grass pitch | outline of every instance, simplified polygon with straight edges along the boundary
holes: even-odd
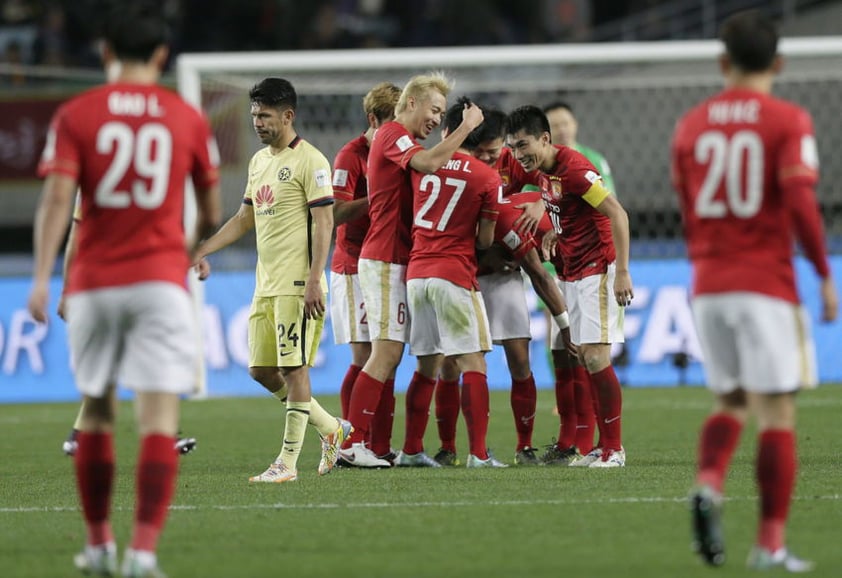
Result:
[[[757,507],[754,480],[755,429],[746,429],[728,481],[725,517],[728,562],[720,569],[705,568],[689,550],[689,519],[685,498],[693,477],[698,429],[711,405],[710,395],[702,388],[625,390],[624,439],[628,467],[614,470],[512,467],[504,470],[437,469],[339,470],[320,478],[316,472],[319,453],[316,433],[310,429],[299,465],[299,482],[274,486],[247,484],[248,476],[261,472],[278,452],[283,426],[283,406],[269,397],[184,402],[182,424],[185,432],[200,439],[197,452],[182,458],[177,494],[159,549],[159,562],[170,578],[284,576],[294,578],[321,577],[482,578],[627,576],[653,578],[747,576],[743,562],[754,537]],[[85,540],[71,463],[59,448],[76,415],[74,404],[0,405],[0,575],[7,578],[76,576],[71,560]],[[838,424],[842,401],[840,386],[827,386],[800,396],[798,444],[800,465],[789,530],[789,545],[796,553],[819,563],[814,577],[840,576],[842,553],[838,547],[842,509],[839,486]],[[118,437],[118,469],[113,520],[121,552],[128,538],[133,504],[132,471],[137,449],[131,406],[122,404]],[[512,462],[515,437],[506,391],[493,393],[489,444],[501,460]],[[551,390],[541,390],[534,443],[546,444],[558,432]],[[399,446],[403,437],[403,397],[398,399],[393,445]],[[431,455],[438,447],[434,420],[430,423],[426,440]],[[464,464],[467,448],[464,425],[460,422],[459,449]],[[327,410],[338,410],[337,397],[320,399]]]

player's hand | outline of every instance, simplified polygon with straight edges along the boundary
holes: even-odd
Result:
[[[542,200],[516,205],[515,208],[524,210],[523,212],[513,223],[519,233],[527,232],[534,235],[538,228],[538,223],[543,216],[545,211],[544,204]]]
[[[634,295],[633,291],[632,280],[629,271],[623,271],[617,270],[616,272],[614,286],[614,293],[618,304],[622,307],[630,305]]]
[[[37,322],[42,323],[47,323],[47,305],[49,298],[49,290],[46,284],[37,283],[33,287],[30,293],[28,304],[28,310],[33,319]]]
[[[321,285],[319,282],[313,283],[308,282],[305,288],[304,303],[304,311],[306,319],[319,319],[324,317],[325,311],[325,304],[324,295],[321,289]]]
[[[569,327],[561,330],[561,334],[565,349],[572,358],[579,358],[579,351],[577,346],[571,341],[570,331]]]
[[[824,322],[831,322],[837,319],[839,305],[838,296],[832,276],[829,276],[821,281],[820,290],[822,305],[822,315],[821,320]]]
[[[211,268],[210,264],[207,259],[204,257],[193,263],[193,267],[198,276],[198,280],[202,281],[206,280],[211,274]]]
[[[60,319],[66,322],[66,299],[64,293],[61,294],[57,307],[57,313]]]
[[[557,255],[558,237],[555,231],[548,231],[543,237],[541,243],[541,250],[544,261],[550,261]]]
[[[468,127],[472,130],[478,127],[483,122],[484,118],[481,108],[472,102],[465,104],[463,111],[463,123],[466,123]]]

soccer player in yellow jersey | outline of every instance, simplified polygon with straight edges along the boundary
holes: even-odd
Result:
[[[250,478],[250,482],[282,483],[297,480],[297,461],[308,421],[316,427],[322,439],[322,457],[318,474],[328,473],[336,462],[338,447],[352,430],[350,422],[332,417],[310,395],[309,367],[313,364],[324,323],[327,292],[325,272],[333,228],[333,193],[329,163],[322,153],[297,135],[293,125],[296,113],[297,95],[291,83],[283,78],[266,78],[254,86],[249,93],[253,125],[258,137],[266,147],[256,152],[250,161],[243,205],[216,233],[200,246],[196,262],[201,276],[207,276],[209,267],[204,257],[232,243],[254,228],[256,232],[257,253],[256,286],[249,319],[249,375],[287,405],[286,423],[281,452],[265,472]]]

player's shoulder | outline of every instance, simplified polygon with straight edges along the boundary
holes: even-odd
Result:
[[[328,163],[326,156],[313,144],[299,136],[296,137],[289,146],[292,148],[296,155],[303,159],[320,164]]]
[[[553,145],[556,149],[556,157],[558,162],[558,166],[565,167],[565,173],[569,176],[590,171],[595,171],[596,167],[584,153],[572,147],[561,145]]]
[[[336,161],[338,161],[350,158],[360,158],[364,159],[368,156],[369,147],[368,142],[364,135],[360,135],[344,144],[336,154]]]

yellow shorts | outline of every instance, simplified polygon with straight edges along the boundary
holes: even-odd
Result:
[[[278,296],[274,297],[254,297],[250,308],[248,335],[249,367],[296,367],[314,364],[324,324],[324,319],[305,319],[304,314],[304,296]]]

